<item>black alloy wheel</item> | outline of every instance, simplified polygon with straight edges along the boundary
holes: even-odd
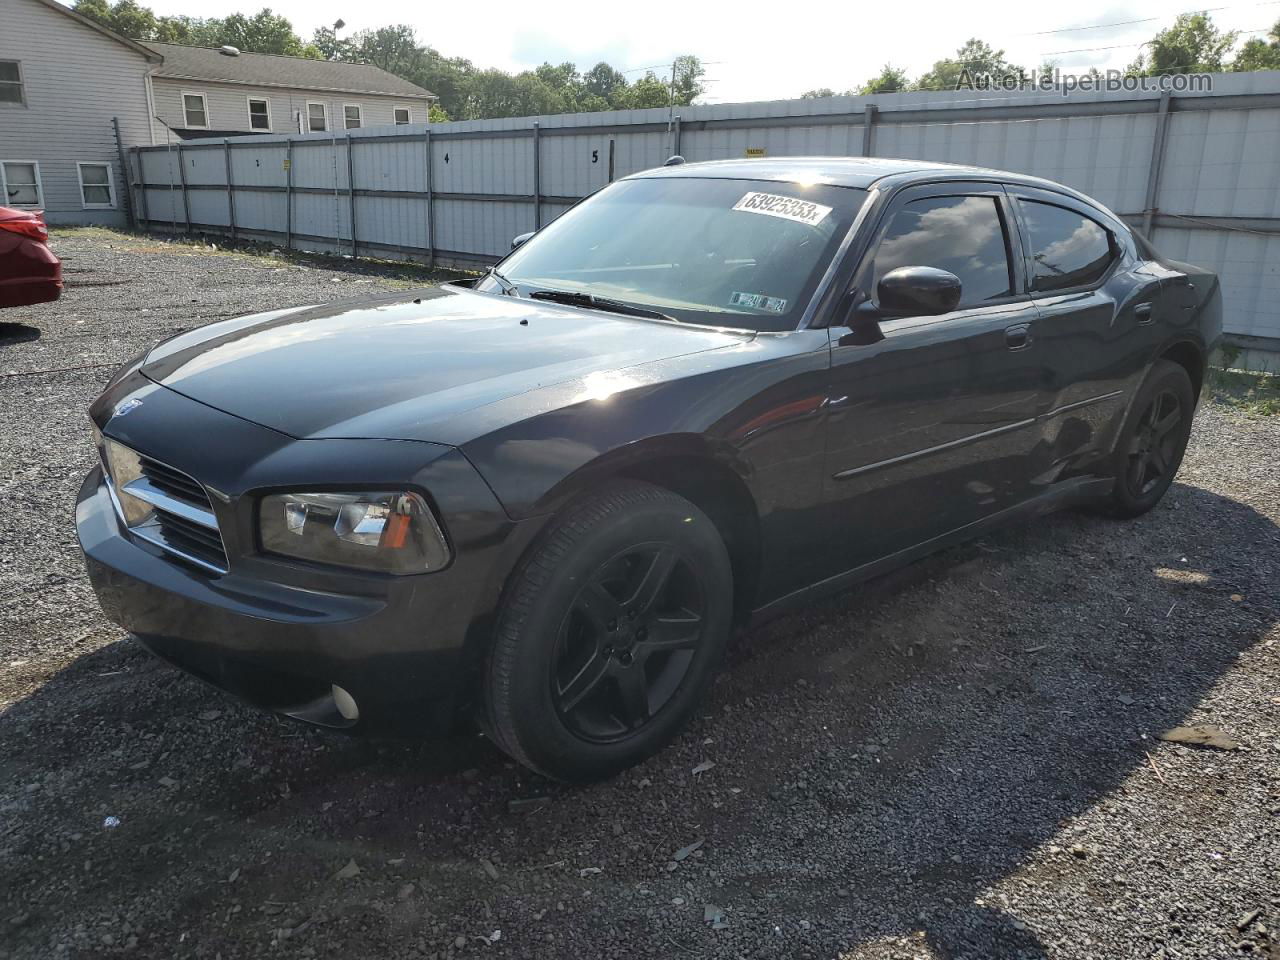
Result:
[[[1125,481],[1134,497],[1139,498],[1149,493],[1176,467],[1179,441],[1183,432],[1183,413],[1179,397],[1170,389],[1163,389],[1153,398],[1141,415],[1137,428],[1129,444],[1128,468],[1125,473]]]
[[[716,524],[695,504],[669,490],[635,481],[615,481],[575,502],[554,519],[512,575],[505,592],[485,670],[481,723],[490,738],[517,761],[547,776],[574,783],[606,778],[652,755],[679,733],[707,692],[727,643],[734,609],[733,568]]]
[[[1111,474],[1116,479],[1111,496],[1111,508],[1116,515],[1123,518],[1135,517],[1148,511],[1159,502],[1173,481],[1181,462],[1190,436],[1195,399],[1190,377],[1185,367],[1167,360],[1157,360],[1132,403],[1129,416],[1116,443]]]
[[[646,543],[624,551],[601,567],[575,598],[561,626],[551,680],[555,705],[566,726],[586,740],[606,742],[630,735],[645,725],[667,704],[686,675],[704,629],[705,588],[692,565],[674,543]]]

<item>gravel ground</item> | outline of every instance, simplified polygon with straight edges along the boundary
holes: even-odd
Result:
[[[93,458],[84,411],[116,364],[168,333],[253,310],[327,300],[408,283],[396,270],[271,259],[92,230],[55,236],[71,284],[59,304],[7,312],[3,319],[39,325],[41,339],[0,347],[0,814],[0,957],[491,957],[1064,958],[1280,956],[1272,930],[1280,921],[1280,595],[1280,418],[1252,419],[1212,402],[1203,405],[1180,479],[1157,511],[1126,525],[1083,513],[1058,514],[947,552],[741,638],[702,715],[672,748],[609,784],[570,790],[525,774],[478,737],[431,744],[373,743],[324,734],[253,712],[148,657],[96,611],[69,519],[75,492]],[[1166,743],[1158,735],[1180,724],[1216,724],[1234,749]]]

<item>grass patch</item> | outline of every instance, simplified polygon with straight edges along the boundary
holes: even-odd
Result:
[[[1231,407],[1249,415],[1262,417],[1280,415],[1280,376],[1268,373],[1258,373],[1216,368],[1209,368],[1207,383],[1210,398],[1215,402]]]

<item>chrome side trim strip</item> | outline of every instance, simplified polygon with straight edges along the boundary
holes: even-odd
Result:
[[[1035,424],[1037,418],[1029,418],[975,434],[892,458],[844,470],[833,475],[833,480],[842,480],[885,467],[903,463],[987,438]]]
[[[1110,393],[1064,405],[1054,409],[1043,415],[1040,419],[1047,419],[1072,410],[1118,397],[1123,395],[1123,391],[1115,391]]]
[[[123,489],[130,495],[149,504],[156,509],[178,516],[215,532],[219,532],[217,521],[211,510],[206,510],[188,502],[174,497],[154,485],[145,476],[129,482]]]

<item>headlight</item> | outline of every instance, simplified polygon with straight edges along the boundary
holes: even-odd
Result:
[[[259,526],[262,545],[266,552],[308,561],[374,570],[394,574],[409,574],[440,570],[450,559],[450,549],[431,511],[421,496],[410,491],[349,493],[292,493],[263,497],[259,507]]]

